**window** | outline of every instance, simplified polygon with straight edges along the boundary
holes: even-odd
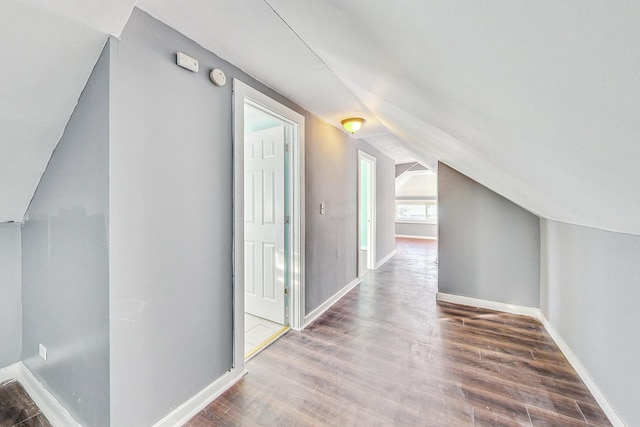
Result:
[[[437,220],[437,202],[433,200],[396,200],[396,222],[422,222],[435,223]]]

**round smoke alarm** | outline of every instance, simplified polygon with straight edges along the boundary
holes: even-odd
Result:
[[[224,86],[226,83],[226,77],[223,71],[219,69],[213,69],[210,73],[210,78],[214,85],[219,86]]]

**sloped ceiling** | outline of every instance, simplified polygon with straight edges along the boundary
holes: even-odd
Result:
[[[81,2],[73,0],[3,0],[0,16],[0,129],[0,222],[21,221],[54,148],[59,139],[106,40],[107,34],[120,34],[136,0],[85,0]]]
[[[533,2],[464,1],[439,0],[376,2],[361,0],[244,0],[141,0],[137,5],[334,125],[348,115],[363,115],[369,122],[358,136],[375,143],[401,146],[402,150],[433,169],[440,160],[542,217],[640,235],[640,168],[640,3],[631,0],[564,2],[541,0]],[[98,57],[101,34],[118,31],[132,5],[124,0],[107,2],[108,13],[97,13],[98,0],[94,0],[96,9],[84,14],[56,13],[54,19],[84,27],[52,44],[56,50],[76,46],[82,57]],[[75,100],[91,69],[82,62],[67,80],[68,87],[45,91],[47,79],[34,72],[28,77],[43,81],[39,91],[23,87],[31,101],[46,98]],[[14,152],[4,148],[9,140],[27,141],[15,130],[2,136],[3,156],[47,159],[50,152],[27,153],[21,145],[12,145]],[[34,101],[20,108],[27,124],[19,129],[38,128],[34,110],[58,111]],[[34,190],[14,189],[15,180],[0,181],[0,208],[5,209],[6,193],[29,198]],[[24,80],[22,71],[11,71],[11,83],[1,83],[3,99],[19,99],[22,90],[9,87]],[[58,10],[74,11],[69,1],[56,0],[35,11],[35,15]],[[9,1],[11,12],[26,25],[36,26],[20,8],[31,3]],[[10,202],[0,219],[21,218],[26,205]],[[48,23],[47,37],[32,41],[50,48],[54,24]],[[14,29],[6,44],[16,43],[15,56],[23,45]],[[38,133],[30,137],[33,144],[56,145]],[[12,116],[13,110],[3,104],[0,121]],[[1,17],[2,31],[16,19]],[[1,163],[3,175],[14,162]],[[64,124],[54,119],[58,136]],[[59,63],[53,52],[48,58]],[[35,169],[29,179],[40,175]]]
[[[437,178],[435,173],[429,170],[407,170],[395,179],[395,187],[396,199],[414,199],[418,198],[423,199],[437,198]]]
[[[393,134],[424,155],[444,162],[535,213],[547,218],[623,232],[640,233],[640,200],[638,187],[640,151],[640,3],[628,1],[600,2],[560,2],[554,1],[506,2],[397,1],[374,7],[365,0],[332,0],[305,2],[304,9],[294,0],[268,0],[271,5]]]

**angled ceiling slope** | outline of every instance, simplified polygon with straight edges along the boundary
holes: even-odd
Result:
[[[542,217],[640,235],[640,197],[636,196],[640,172],[640,105],[640,57],[637,53],[640,42],[640,3],[627,0],[570,3],[551,1],[497,3],[493,2],[407,1],[376,3],[363,0],[310,0],[302,3],[292,0],[244,0],[240,2],[197,0],[142,0],[139,6],[334,125],[347,115],[358,114],[368,119],[367,133],[357,135],[369,140],[399,141],[409,153],[433,169],[438,159]],[[118,35],[133,7],[133,0],[85,1],[80,9],[75,0],[6,1],[0,19],[5,61],[18,56],[27,67],[6,63],[7,77],[0,81],[0,96],[13,101],[0,107],[0,221],[20,220],[50,155],[70,115],[108,33]]]
[[[304,8],[296,0],[267,0],[273,8],[388,129],[418,152],[442,161],[542,217],[614,231],[640,234],[640,199],[638,193],[640,150],[640,57],[637,53],[640,45],[640,3],[630,1],[562,3],[551,0],[503,3],[499,2],[402,1],[375,5],[365,0],[318,0],[305,2]]]
[[[135,0],[86,0],[79,3],[74,0],[4,0],[0,17],[0,38],[2,42],[2,78],[0,84],[0,126],[0,222],[21,221],[53,150],[60,138],[109,34],[119,35],[133,8]]]

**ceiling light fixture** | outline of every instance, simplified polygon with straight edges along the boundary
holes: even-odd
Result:
[[[365,121],[363,118],[348,118],[341,121],[342,124],[344,129],[348,132],[352,134],[359,130],[361,128]]]

